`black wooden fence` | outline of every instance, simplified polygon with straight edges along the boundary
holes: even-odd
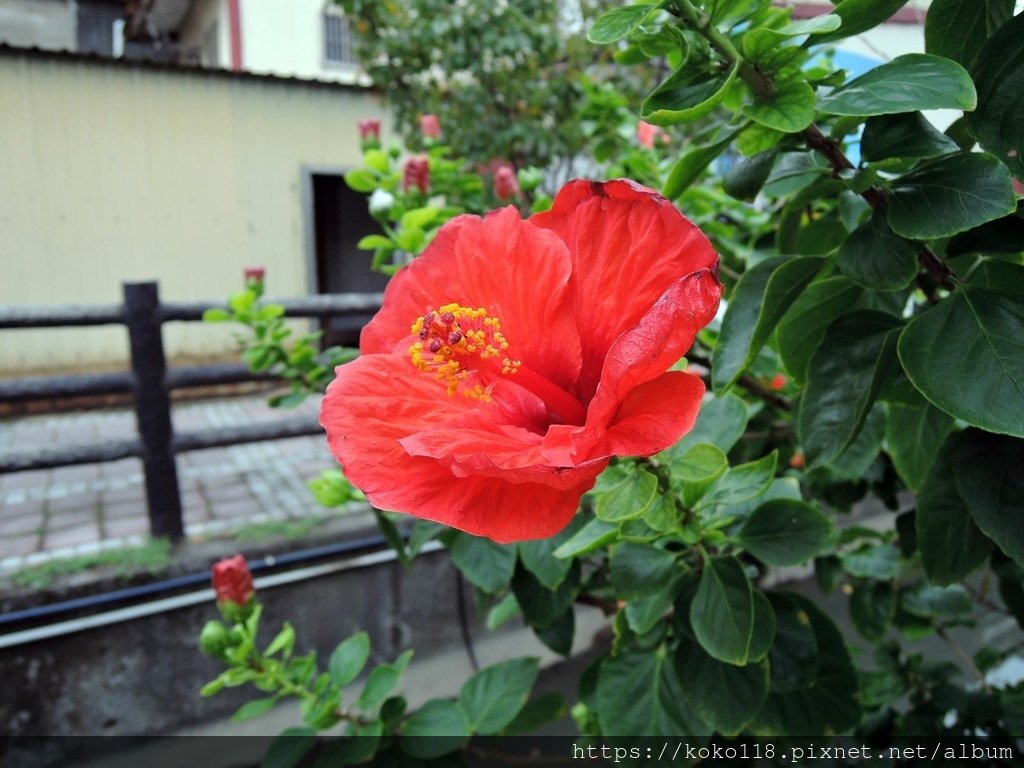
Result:
[[[151,535],[176,539],[185,535],[175,455],[186,451],[315,434],[323,431],[315,419],[294,417],[267,423],[176,434],[172,430],[170,390],[181,388],[272,379],[268,374],[256,374],[240,363],[167,368],[162,339],[162,324],[169,321],[201,321],[204,310],[216,304],[208,302],[161,303],[156,282],[123,284],[123,305],[61,305],[37,307],[0,307],[0,329],[59,327],[118,324],[127,326],[131,365],[130,372],[31,377],[0,381],[0,402],[21,402],[40,399],[132,393],[139,435],[134,439],[102,442],[88,445],[26,451],[0,456],[0,474],[28,470],[110,461],[131,457],[142,459]],[[309,318],[366,315],[380,308],[381,294],[322,294],[300,298],[270,301],[284,305],[286,317]]]

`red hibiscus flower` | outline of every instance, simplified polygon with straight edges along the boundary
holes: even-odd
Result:
[[[246,560],[242,554],[218,561],[212,567],[212,582],[216,597],[216,601],[220,604],[232,603],[239,606],[244,606],[251,600],[255,593],[252,577]]]
[[[720,298],[716,256],[706,237],[659,194],[624,179],[604,183],[576,180],[559,191],[551,210],[524,221],[512,206],[483,217],[460,216],[445,224],[425,253],[397,274],[387,287],[382,308],[361,335],[361,358],[340,367],[324,398],[321,417],[331,449],[349,478],[376,507],[412,514],[504,543],[550,536],[562,529],[574,515],[581,497],[614,455],[649,455],[668,447],[692,428],[705,387],[698,377],[669,369],[690,347],[697,331],[714,317]]]

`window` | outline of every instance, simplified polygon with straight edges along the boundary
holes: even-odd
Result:
[[[326,63],[354,65],[359,64],[353,52],[351,33],[348,18],[341,13],[328,9],[324,14],[324,58]]]

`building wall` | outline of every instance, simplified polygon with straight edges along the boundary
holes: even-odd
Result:
[[[76,17],[76,6],[73,0],[0,0],[0,44],[28,47],[37,47],[50,50],[75,50],[77,26]]]
[[[217,300],[240,288],[244,265],[266,265],[269,293],[279,296],[304,295],[312,281],[306,263],[306,216],[302,192],[303,166],[344,169],[360,162],[356,123],[361,117],[383,115],[375,94],[357,89],[121,63],[112,63],[0,50],[0,230],[0,304],[118,303],[121,280],[159,280],[162,297],[171,300]],[[0,376],[29,370],[118,366],[127,354],[124,328],[0,331]],[[233,349],[231,333],[224,327],[191,323],[165,325],[165,345],[172,356],[211,356]]]
[[[231,66],[231,54],[230,29],[225,0],[200,0],[192,6],[179,31],[179,38],[183,46],[202,51],[201,61],[204,66],[227,69]],[[211,56],[211,49],[215,49],[215,55]],[[211,46],[211,38],[215,41]]]

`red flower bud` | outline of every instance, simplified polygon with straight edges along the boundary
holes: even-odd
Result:
[[[805,459],[804,454],[800,451],[796,451],[789,460],[789,467],[796,469],[803,469],[805,465]]]
[[[786,386],[787,380],[785,376],[778,372],[770,381],[768,386],[775,391],[780,391]]]
[[[377,119],[363,119],[358,122],[358,128],[361,141],[371,139],[379,141],[381,122]]]
[[[440,138],[441,134],[441,128],[438,116],[434,114],[421,115],[419,119],[422,138],[425,140],[436,140]]]
[[[427,194],[430,186],[430,178],[429,165],[426,158],[418,157],[408,159],[405,165],[403,173],[403,189],[406,193],[413,187],[417,187],[423,194]]]
[[[498,168],[494,175],[494,190],[497,197],[503,201],[513,198],[518,198],[521,193],[519,185],[515,173],[511,167],[507,166],[503,166]]]
[[[220,560],[212,566],[212,582],[218,604],[232,603],[239,606],[244,606],[252,599],[255,593],[252,576],[244,556],[240,554],[233,557]]]
[[[639,121],[636,130],[637,140],[640,146],[649,149],[654,147],[656,137],[660,131],[658,127],[644,121]]]

